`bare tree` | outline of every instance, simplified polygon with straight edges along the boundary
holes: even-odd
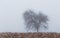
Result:
[[[29,31],[30,29],[37,30],[37,33],[41,27],[44,27],[44,29],[47,29],[47,23],[48,25],[47,21],[48,23],[48,17],[44,14],[41,13],[37,14],[33,11],[31,10],[27,10],[29,11],[25,11],[24,16],[23,14],[25,22],[26,26],[26,27]]]

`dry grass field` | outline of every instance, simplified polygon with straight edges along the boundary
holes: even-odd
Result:
[[[5,33],[0,33],[0,38],[60,38],[60,33],[43,33],[45,32],[41,33],[43,32],[35,33],[36,32],[32,33],[15,33],[7,32]]]

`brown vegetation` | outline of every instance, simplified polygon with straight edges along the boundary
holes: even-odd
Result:
[[[43,32],[37,33],[12,33],[8,32],[10,33],[0,33],[0,38],[60,38],[60,33],[41,33]]]

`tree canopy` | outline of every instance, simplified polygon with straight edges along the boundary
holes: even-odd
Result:
[[[29,11],[25,11],[24,16],[23,14],[24,18],[26,27],[28,30],[32,29],[33,30],[37,30],[38,33],[39,29],[43,27],[44,29],[48,29],[47,23],[48,25],[48,19],[47,15],[44,14],[40,12],[41,13],[37,14],[33,11],[31,10],[27,10]]]

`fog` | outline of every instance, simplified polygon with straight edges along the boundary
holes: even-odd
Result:
[[[23,18],[23,14],[26,10],[30,9],[35,11],[37,13],[40,11],[45,14],[48,15],[48,16],[50,20],[48,26],[49,24],[49,29],[44,32],[60,32],[60,0],[0,0],[0,32],[27,32],[27,30],[25,28],[24,19]],[[31,30],[31,32],[32,32],[32,31]]]

